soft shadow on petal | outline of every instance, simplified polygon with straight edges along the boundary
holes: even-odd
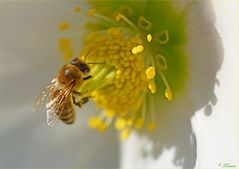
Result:
[[[189,168],[194,168],[196,163],[197,155],[197,141],[191,123],[191,119],[199,109],[204,108],[205,115],[209,116],[212,112],[213,107],[212,106],[216,104],[217,100],[214,90],[215,86],[219,84],[218,80],[216,79],[216,75],[220,68],[223,61],[223,46],[219,35],[214,25],[215,21],[215,17],[213,13],[212,5],[210,1],[193,1],[189,9],[188,28],[188,33],[189,35],[188,40],[185,46],[185,50],[188,55],[189,74],[186,81],[186,89],[180,93],[176,93],[173,102],[168,102],[163,98],[157,101],[161,105],[155,108],[161,113],[156,114],[158,128],[152,133],[143,132],[139,134],[141,136],[132,136],[127,142],[122,144],[123,148],[134,144],[135,137],[144,141],[139,142],[140,145],[137,153],[141,154],[140,158],[145,160],[154,158],[154,161],[150,163],[150,167],[166,167],[165,164],[161,164],[157,162],[165,149],[166,150],[175,149],[175,154],[173,160],[173,164],[178,167]],[[124,160],[128,157],[131,158],[135,152],[129,151],[126,150]],[[133,166],[125,160],[125,162],[121,165],[126,168]],[[146,149],[147,145],[152,145],[151,149]],[[186,5],[185,1],[182,5]]]

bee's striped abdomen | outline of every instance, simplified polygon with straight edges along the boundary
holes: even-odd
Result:
[[[75,120],[76,114],[74,110],[73,106],[70,100],[69,101],[64,107],[64,109],[61,114],[59,118],[66,124],[73,124]]]

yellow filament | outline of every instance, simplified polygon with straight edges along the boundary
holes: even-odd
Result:
[[[59,29],[59,30],[63,31],[69,29],[70,25],[70,24],[66,22],[61,22],[63,23],[60,23],[58,27]]]
[[[127,139],[129,136],[131,131],[128,127],[127,129],[124,129],[120,134],[120,139],[123,140]]]
[[[104,113],[107,117],[112,118],[115,116],[115,112],[113,111],[105,111]]]
[[[107,130],[109,126],[106,122],[102,122],[98,127],[97,129],[99,130],[97,131],[104,132]]]
[[[155,122],[153,122],[149,123],[149,125],[147,127],[148,131],[152,131],[155,130],[156,126]]]
[[[146,69],[146,75],[147,79],[151,80],[152,78],[153,80],[156,74],[155,67],[154,66],[150,66],[150,67]]]
[[[154,80],[149,80],[148,83],[148,87],[150,90],[152,94],[156,93],[157,88],[155,83]]]
[[[119,12],[115,12],[113,15],[113,19],[114,17],[117,22],[118,22],[122,19],[123,20],[130,26],[134,29],[138,31],[138,28],[134,23],[121,13]]]
[[[126,120],[123,118],[117,118],[114,124],[115,128],[118,130],[120,130],[124,128],[126,124]]]
[[[100,126],[102,122],[101,118],[100,118],[97,116],[92,116],[88,121],[88,126],[91,128],[96,128]]]
[[[171,89],[170,88],[166,88],[165,93],[165,97],[166,97],[168,101],[172,101],[173,97],[173,94]]]
[[[144,118],[140,118],[136,120],[135,125],[136,130],[137,129],[141,129],[144,123]]]
[[[158,71],[161,78],[163,82],[167,89],[170,89],[170,87],[166,78],[164,74],[160,69],[159,71]],[[165,92],[166,92],[166,91],[165,90]]]
[[[63,50],[69,47],[71,43],[69,39],[64,38],[60,38],[62,39],[59,39],[59,46],[61,50]]]

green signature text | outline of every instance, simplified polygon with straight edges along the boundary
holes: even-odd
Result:
[[[237,166],[233,164],[229,163],[219,163],[218,165],[222,167],[231,168],[236,168]]]

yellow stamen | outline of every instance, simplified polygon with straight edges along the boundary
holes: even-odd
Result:
[[[147,68],[146,73],[147,79],[151,80],[152,78],[153,80],[156,74],[155,67],[153,66],[149,66],[151,67]]]
[[[122,18],[122,14],[119,12],[118,11],[115,15],[115,19],[118,23]]]
[[[127,118],[126,124],[127,126],[131,126],[133,123],[133,119],[129,118],[128,120]]]
[[[147,127],[148,130],[151,131],[155,130],[156,126],[155,122],[153,122],[149,123],[149,125]]]
[[[77,91],[87,91],[87,95],[89,94],[96,103],[98,107],[108,111],[103,112],[98,116],[94,116],[89,119],[88,124],[90,128],[94,128],[102,132],[108,129],[110,123],[114,120],[114,127],[118,130],[120,130],[120,138],[123,140],[129,136],[133,127],[140,129],[143,127],[146,116],[145,114],[146,110],[141,112],[142,109],[146,109],[149,107],[141,104],[146,104],[151,103],[150,101],[144,102],[145,96],[148,97],[147,84],[151,93],[156,93],[157,89],[155,78],[157,68],[157,76],[161,70],[157,65],[151,66],[145,71],[145,67],[151,59],[145,61],[144,51],[148,46],[143,45],[146,40],[150,43],[156,41],[156,37],[149,34],[151,27],[151,22],[142,16],[138,18],[133,17],[132,22],[123,11],[114,12],[113,19],[112,16],[113,11],[110,9],[109,15],[103,15],[100,10],[90,9],[88,12],[88,16],[93,16],[104,21],[109,21],[109,26],[111,22],[113,27],[106,27],[109,29],[90,33],[86,39],[86,51],[90,51],[89,53],[78,56],[88,62],[103,63],[98,65],[90,64],[91,72],[92,77],[81,85],[77,86]],[[67,60],[73,56],[73,51],[70,47],[71,41],[63,38],[59,40],[59,45],[64,55],[64,59]],[[145,126],[147,130],[154,130],[157,126],[153,117],[150,124]],[[128,33],[125,28],[127,24],[133,28],[137,34],[133,35]],[[67,23],[62,23],[59,27],[60,30],[66,30],[71,26]],[[73,10],[77,13],[81,12],[81,8],[76,6]],[[168,93],[166,97],[166,90],[165,92],[165,97],[171,98]],[[135,19],[138,19],[138,23],[135,24]],[[135,112],[136,115],[131,115]],[[147,32],[145,34],[141,31]],[[141,38],[143,34],[143,41]],[[150,105],[149,108],[154,107]]]
[[[105,111],[104,113],[107,117],[112,118],[115,116],[115,112],[113,111]]]
[[[155,83],[154,80],[149,80],[148,83],[148,87],[150,90],[152,94],[156,93],[157,88]]]
[[[118,130],[122,130],[133,127],[135,116],[133,118],[131,113],[128,112],[136,111],[140,108],[141,104],[141,93],[146,92],[147,86],[147,80],[145,72],[145,66],[143,58],[140,53],[136,55],[132,54],[131,50],[136,46],[137,52],[140,52],[143,50],[142,40],[137,36],[129,38],[124,36],[119,27],[112,27],[103,33],[101,33],[90,40],[92,40],[87,47],[89,48],[91,52],[87,58],[89,62],[92,61],[105,63],[107,64],[92,65],[91,74],[93,77],[86,82],[77,91],[87,91],[95,98],[93,98],[99,108],[102,108],[106,110],[112,110],[113,112],[103,112],[107,122],[113,120],[113,115],[118,115],[121,117],[116,117],[114,123],[114,127]],[[100,39],[99,36],[103,36],[105,37]],[[118,114],[112,113],[114,112]]]
[[[62,22],[61,24],[60,22],[58,29],[59,27],[59,30],[63,31],[69,29],[70,25],[70,24],[66,22]]]
[[[144,118],[140,118],[136,120],[135,125],[136,130],[137,129],[141,129],[144,123]]]
[[[123,140],[127,139],[129,136],[131,131],[128,127],[127,129],[124,129],[120,134],[120,139]]]
[[[126,120],[123,118],[119,118],[121,117],[117,118],[114,124],[115,128],[118,130],[120,130],[124,128],[126,124]]]
[[[166,97],[168,101],[172,101],[173,97],[173,94],[171,89],[170,88],[166,88],[165,93],[165,97]]]
[[[116,12],[113,14],[113,18],[118,22],[122,19],[123,20],[130,26],[134,29],[138,31],[139,30],[137,26],[129,19],[121,13],[120,12]]]
[[[102,122],[101,118],[100,118],[97,116],[93,116],[89,118],[91,119],[88,120],[88,126],[91,128],[96,128],[100,126]]]
[[[158,71],[161,78],[164,84],[167,89],[171,89],[170,88],[169,84],[163,72],[161,71],[163,70],[160,70]],[[166,91],[165,90],[165,92],[166,92]]]
[[[80,6],[76,6],[74,10],[76,13],[80,13],[81,11],[81,10]]]
[[[133,55],[134,54],[137,54],[138,49],[136,48],[138,47],[134,47],[132,50]]]
[[[95,10],[94,9],[90,9],[87,14],[89,16],[93,16],[95,14]]]
[[[71,43],[71,41],[70,40],[65,38],[61,38],[60,40],[59,38],[59,43],[58,41],[60,49],[63,50],[69,47]]]
[[[99,130],[97,131],[104,132],[107,130],[109,126],[106,122],[102,122],[98,127],[97,129]]]
[[[73,49],[69,48],[70,49],[66,49],[64,52],[63,58],[64,60],[68,60],[73,57],[74,53]]]
[[[142,45],[138,45],[138,53],[140,53],[144,50],[144,46]]]
[[[144,48],[144,46],[143,45],[139,45],[135,47],[133,47],[132,52],[133,54],[137,54],[143,52]]]
[[[152,35],[151,34],[147,34],[147,39],[149,43],[152,41]]]

